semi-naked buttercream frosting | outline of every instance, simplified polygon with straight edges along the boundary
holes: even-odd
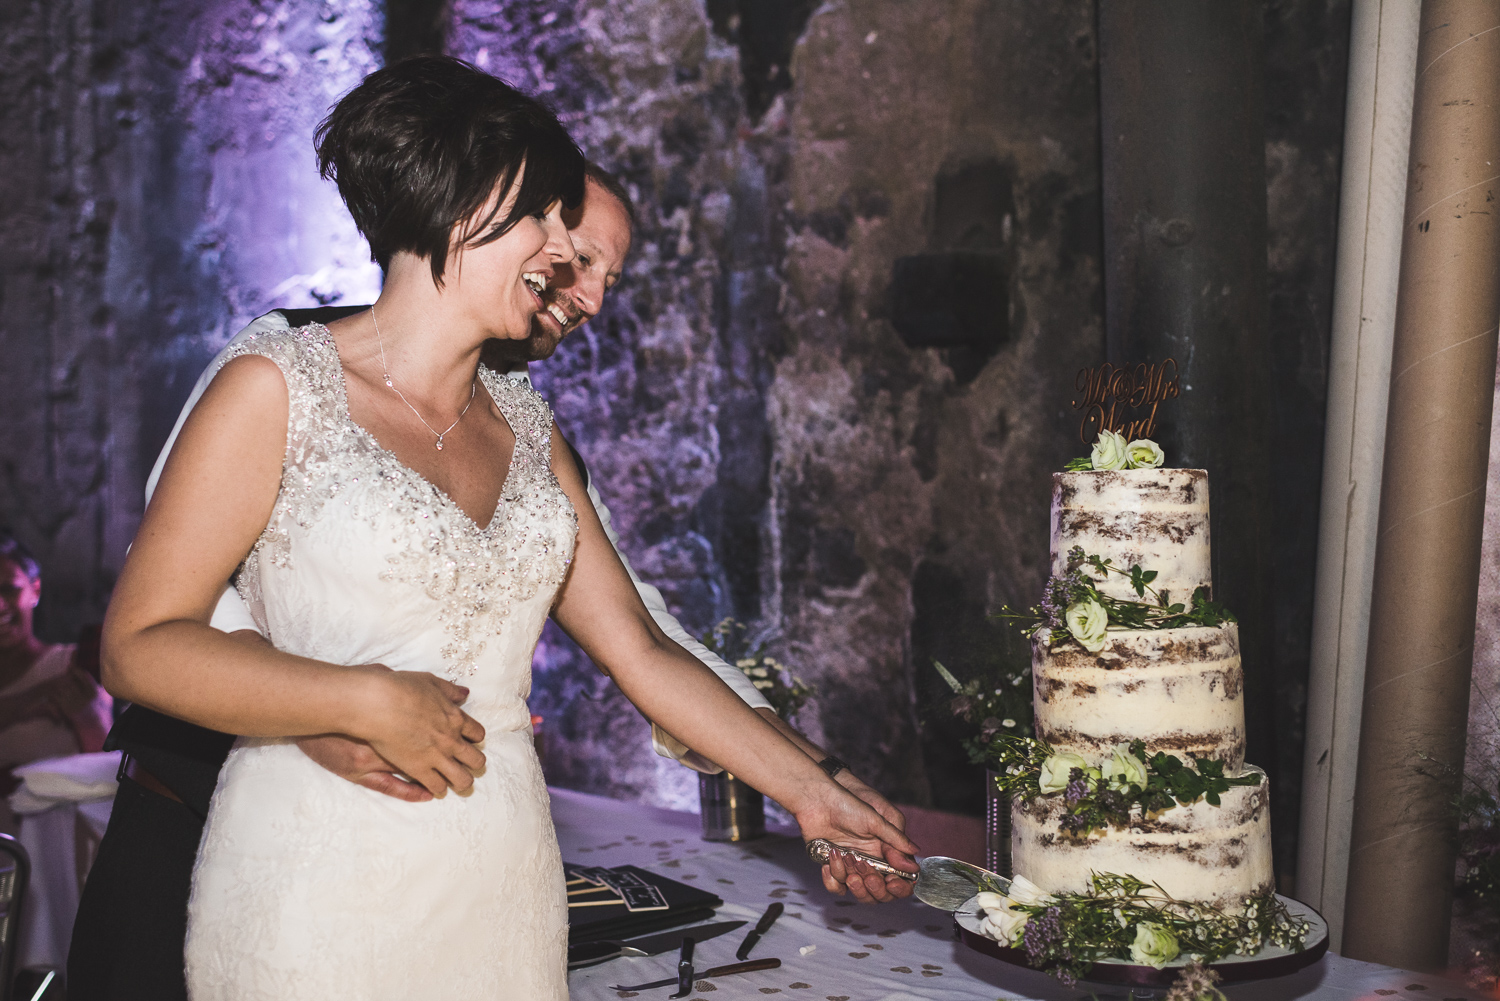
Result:
[[[1149,758],[1160,750],[1191,764],[1194,757],[1220,760],[1228,777],[1254,771],[1263,777],[1259,785],[1229,787],[1216,807],[1202,798],[1145,816],[1136,807],[1129,825],[1070,835],[1060,825],[1068,808],[1061,793],[1017,799],[1012,806],[1012,859],[1014,870],[1049,892],[1085,892],[1092,872],[1126,874],[1161,887],[1174,898],[1238,910],[1247,898],[1274,890],[1269,829],[1269,788],[1260,770],[1245,764],[1243,677],[1237,623],[1160,629],[1108,629],[1102,649],[1092,653],[1072,639],[1054,644],[1048,629],[1035,634],[1032,663],[1037,736],[1057,751],[1072,751],[1097,768],[1119,747],[1140,739]],[[1150,587],[1189,607],[1196,588],[1211,587],[1208,477],[1204,470],[1138,469],[1054,474],[1051,520],[1052,574],[1067,574],[1070,549],[1077,546],[1127,572],[1134,564],[1157,574]],[[1136,595],[1127,576],[1112,573],[1104,580],[1086,564],[1082,569],[1104,595],[1122,600],[1155,602],[1154,594]]]
[[[1158,574],[1150,587],[1169,596],[1169,600],[1191,607],[1194,592],[1198,586],[1211,586],[1208,477],[1204,470],[1174,469],[1139,469],[1131,470],[1054,473],[1051,515],[1051,571],[1054,576],[1066,574],[1069,551],[1077,545],[1088,554],[1109,557],[1123,571],[1137,564]],[[1111,597],[1140,601],[1127,578],[1115,573],[1096,583],[1100,591]]]
[[[1245,741],[1242,674],[1236,622],[1217,626],[1151,630],[1110,630],[1102,650],[1094,654],[1071,642],[1051,648],[1045,631],[1034,640],[1033,668],[1036,735],[1056,749],[1073,751],[1097,766],[1109,757],[1116,746],[1139,739],[1145,742],[1148,756],[1158,751],[1221,760],[1232,775],[1243,765]]]
[[[1065,834],[1058,829],[1065,809],[1061,796],[1039,797],[1018,802],[1012,812],[1013,869],[1049,892],[1086,892],[1092,872],[1127,874],[1158,886],[1174,899],[1211,904],[1228,912],[1238,911],[1246,898],[1274,890],[1269,829],[1269,788],[1263,778],[1261,785],[1230,787],[1217,807],[1200,800],[1189,806],[1178,806],[1146,819],[1135,813],[1130,827],[1096,830],[1083,837]]]

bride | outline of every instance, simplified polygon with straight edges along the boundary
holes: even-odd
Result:
[[[558,850],[529,728],[530,659],[544,619],[550,613],[647,717],[788,807],[807,838],[821,837],[883,855],[909,871],[914,844],[835,781],[655,627],[608,542],[547,406],[535,392],[478,366],[487,338],[524,339],[552,268],[575,257],[559,211],[582,197],[584,159],[552,114],[500,82],[459,61],[430,56],[377,71],[340,102],[318,131],[318,155],[386,272],[385,289],[369,313],[249,340],[225,364],[183,428],[123,569],[105,627],[104,678],[117,696],[241,738],[221,772],[194,873],[186,957],[190,996],[208,999],[566,999],[566,902]],[[305,757],[293,738],[324,732],[361,739],[437,799],[403,802],[340,779]],[[271,644],[243,643],[207,626],[222,581],[232,576]],[[823,874],[832,888],[857,870],[837,862]]]

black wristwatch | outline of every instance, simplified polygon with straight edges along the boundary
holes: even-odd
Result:
[[[849,770],[849,766],[842,760],[835,756],[830,755],[818,762],[818,766],[831,778],[834,778],[839,772]]]

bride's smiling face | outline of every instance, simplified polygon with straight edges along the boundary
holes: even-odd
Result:
[[[541,296],[557,264],[570,262],[577,256],[562,217],[562,203],[557,200],[540,213],[525,216],[500,238],[478,246],[472,237],[466,246],[458,242],[462,232],[455,234],[454,245],[459,248],[451,254],[444,281],[444,296],[453,296],[467,316],[481,329],[485,338],[523,339],[528,336],[534,315],[545,307]],[[509,214],[522,179],[519,172],[494,218],[503,219]],[[478,214],[479,219],[489,214],[489,203]]]

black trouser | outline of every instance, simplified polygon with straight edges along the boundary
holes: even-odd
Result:
[[[185,806],[122,777],[108,825],[83,891],[68,956],[66,989],[69,1001],[187,1001],[183,954],[192,870],[205,820]]]

